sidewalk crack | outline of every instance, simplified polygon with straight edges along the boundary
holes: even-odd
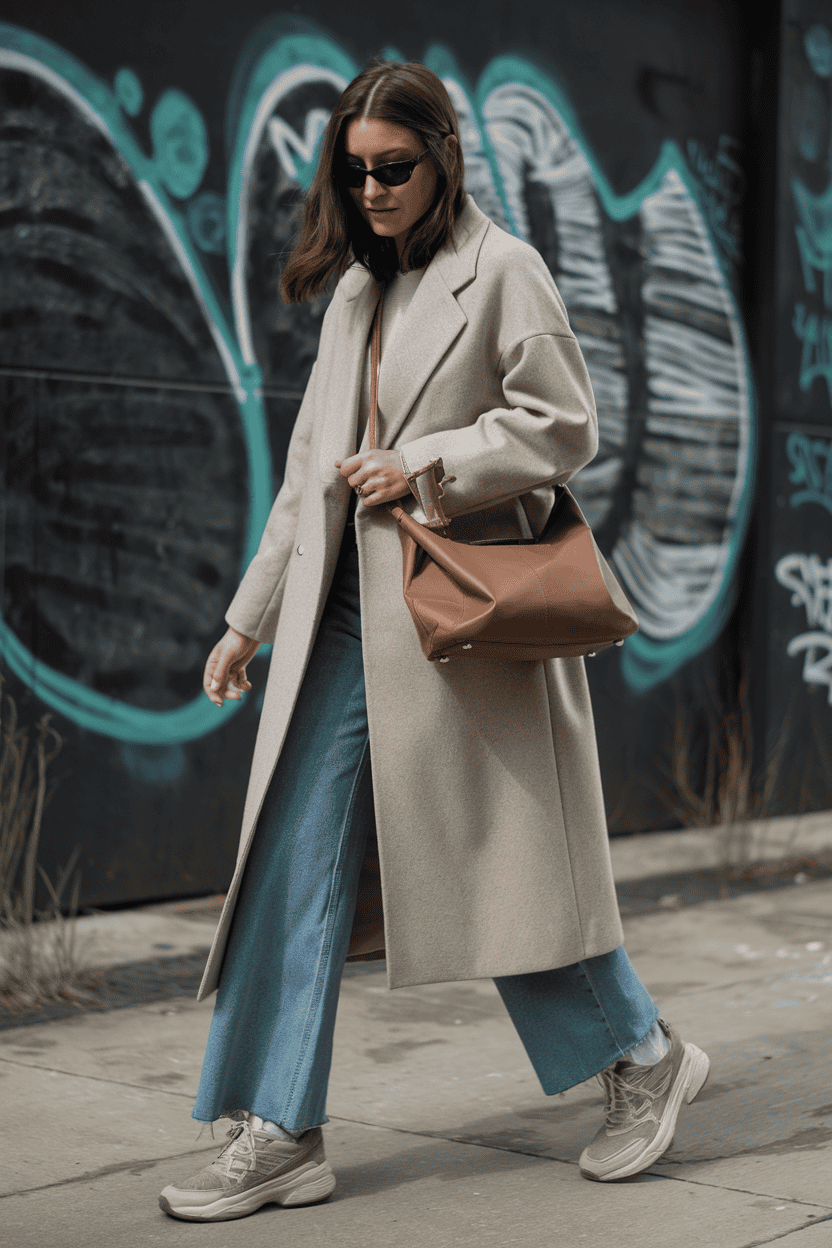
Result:
[[[50,1073],[123,1087],[127,1087],[149,1092],[158,1093],[193,1100],[193,1093],[157,1087],[151,1084],[138,1084],[122,1080],[62,1069],[49,1066],[45,1067],[34,1063],[23,1062],[0,1056],[0,1062],[22,1069],[32,1069]]]
[[[216,1152],[217,1141],[213,1140],[210,1144],[198,1149],[192,1149],[184,1153],[176,1153],[156,1158],[138,1159],[116,1163],[56,1181],[18,1190],[12,1192],[0,1193],[0,1200],[34,1193],[88,1181],[127,1171],[139,1173],[158,1164],[169,1161],[178,1162],[192,1156],[201,1156],[207,1152]]]
[[[830,1214],[820,1218],[815,1218],[806,1221],[803,1226],[793,1228],[779,1232],[769,1238],[753,1240],[743,1247],[745,1248],[762,1248],[766,1245],[801,1234],[805,1230],[832,1220],[832,1212]]]

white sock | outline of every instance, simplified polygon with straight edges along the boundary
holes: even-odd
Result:
[[[247,1119],[249,1124],[253,1130],[257,1130],[271,1134],[279,1138],[289,1139],[296,1142],[302,1132],[291,1132],[269,1120],[264,1120],[251,1112],[247,1112]]]
[[[671,1043],[657,1020],[643,1039],[626,1054],[624,1060],[640,1065],[652,1065],[657,1063],[669,1050]]]

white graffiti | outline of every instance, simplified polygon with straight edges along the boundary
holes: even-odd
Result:
[[[306,166],[314,163],[317,153],[317,145],[329,122],[330,112],[322,108],[312,108],[305,118],[305,131],[302,139],[296,132],[282,117],[274,115],[269,118],[267,125],[268,134],[286,176],[297,180],[298,173],[295,161],[298,156]]]
[[[474,108],[462,84],[452,77],[443,77],[443,81],[458,115],[464,162],[466,188],[483,212],[507,231],[511,228],[498,192],[484,147],[483,136],[475,116]]]
[[[642,393],[630,394],[626,360],[630,338],[616,288],[597,179],[590,162],[562,116],[536,89],[514,82],[491,91],[482,110],[509,206],[521,236],[531,238],[530,189],[549,200],[554,225],[553,270],[590,373],[599,418],[600,446],[596,459],[575,478],[574,486],[590,523],[597,528],[613,513],[628,470],[634,478],[627,522],[620,527],[611,558],[638,612],[642,632],[651,638],[670,641],[693,628],[719,597],[731,556],[736,517],[748,478],[751,413],[741,324],[697,206],[677,171],[668,171],[660,187],[641,202],[632,236],[632,270],[639,273],[642,320],[638,350],[645,371]]]
[[[302,136],[293,128],[284,124],[274,115],[280,103],[294,92],[310,87],[319,90],[328,88],[339,96],[349,81],[344,75],[324,67],[302,63],[284,70],[273,79],[258,101],[248,133],[234,160],[229,196],[232,203],[238,197],[237,228],[232,238],[231,271],[231,296],[235,326],[242,356],[247,366],[258,364],[253,337],[247,273],[250,215],[254,181],[254,171],[265,132],[269,146],[277,155],[280,168],[294,182],[298,176],[298,164],[306,165],[330,113],[322,106],[309,109]]]
[[[466,86],[449,50],[434,44],[425,59],[441,77],[458,112],[467,188],[486,215],[536,246],[555,277],[588,368],[598,411],[600,446],[596,458],[575,478],[575,489],[589,522],[597,529],[639,615],[644,668],[638,679],[656,681],[666,662],[675,666],[717,628],[744,520],[743,504],[749,491],[752,412],[743,331],[735,303],[700,208],[682,170],[662,161],[664,171],[623,196],[615,194],[577,135],[566,104],[555,106],[557,91],[520,58],[504,58],[487,69],[473,92]],[[322,43],[318,56],[288,67],[278,45],[263,55],[276,72],[264,91],[253,91],[246,105],[250,120],[233,156],[228,200],[239,205],[231,241],[232,307],[245,364],[263,366],[266,339],[282,352],[293,327],[284,308],[265,311],[261,289],[249,280],[249,266],[271,228],[261,217],[267,211],[286,211],[294,190],[308,188],[323,124],[351,70],[340,51]],[[262,66],[256,82],[268,81]]]
[[[829,691],[828,701],[832,706],[832,636],[824,633],[812,632],[797,636],[787,646],[787,654],[791,657],[805,651],[803,674],[803,681],[812,684],[825,684]]]
[[[775,573],[777,580],[787,589],[792,591],[792,606],[802,606],[806,609],[807,623],[811,628],[821,627],[832,635],[832,560],[824,562],[815,555],[792,553],[781,558],[776,564]]]
[[[782,557],[775,566],[775,575],[779,583],[791,592],[792,606],[805,608],[808,631],[793,638],[786,647],[788,657],[804,654],[803,679],[806,683],[825,685],[829,691],[828,700],[832,706],[832,559],[824,562],[814,554],[791,553]]]

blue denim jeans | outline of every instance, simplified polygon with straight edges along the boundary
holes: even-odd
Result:
[[[243,1109],[295,1131],[327,1122],[325,1107],[339,988],[351,932],[364,849],[374,816],[361,640],[358,558],[354,542],[347,536],[288,734],[259,818],[229,935],[193,1118],[206,1122]],[[497,978],[496,984],[545,1092],[551,1095],[590,1078],[637,1044],[651,1028],[659,1013],[622,948],[557,970]]]

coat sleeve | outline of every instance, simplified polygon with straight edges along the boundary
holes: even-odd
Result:
[[[226,613],[226,622],[239,633],[265,643],[273,642],[295,535],[310,443],[315,422],[314,384],[317,365],[314,365],[290,440],[283,483],[272,507],[257,553],[252,560]]]
[[[484,412],[467,426],[433,432],[399,447],[408,470],[415,472],[440,456],[447,475],[457,478],[445,486],[443,505],[449,517],[482,508],[547,485],[562,484],[594,457],[598,447],[598,425],[592,388],[580,347],[570,328],[563,303],[541,258],[535,253],[504,283],[491,319],[511,323],[522,330],[501,348],[497,370],[504,403]],[[526,309],[519,327],[514,319],[518,305]]]

